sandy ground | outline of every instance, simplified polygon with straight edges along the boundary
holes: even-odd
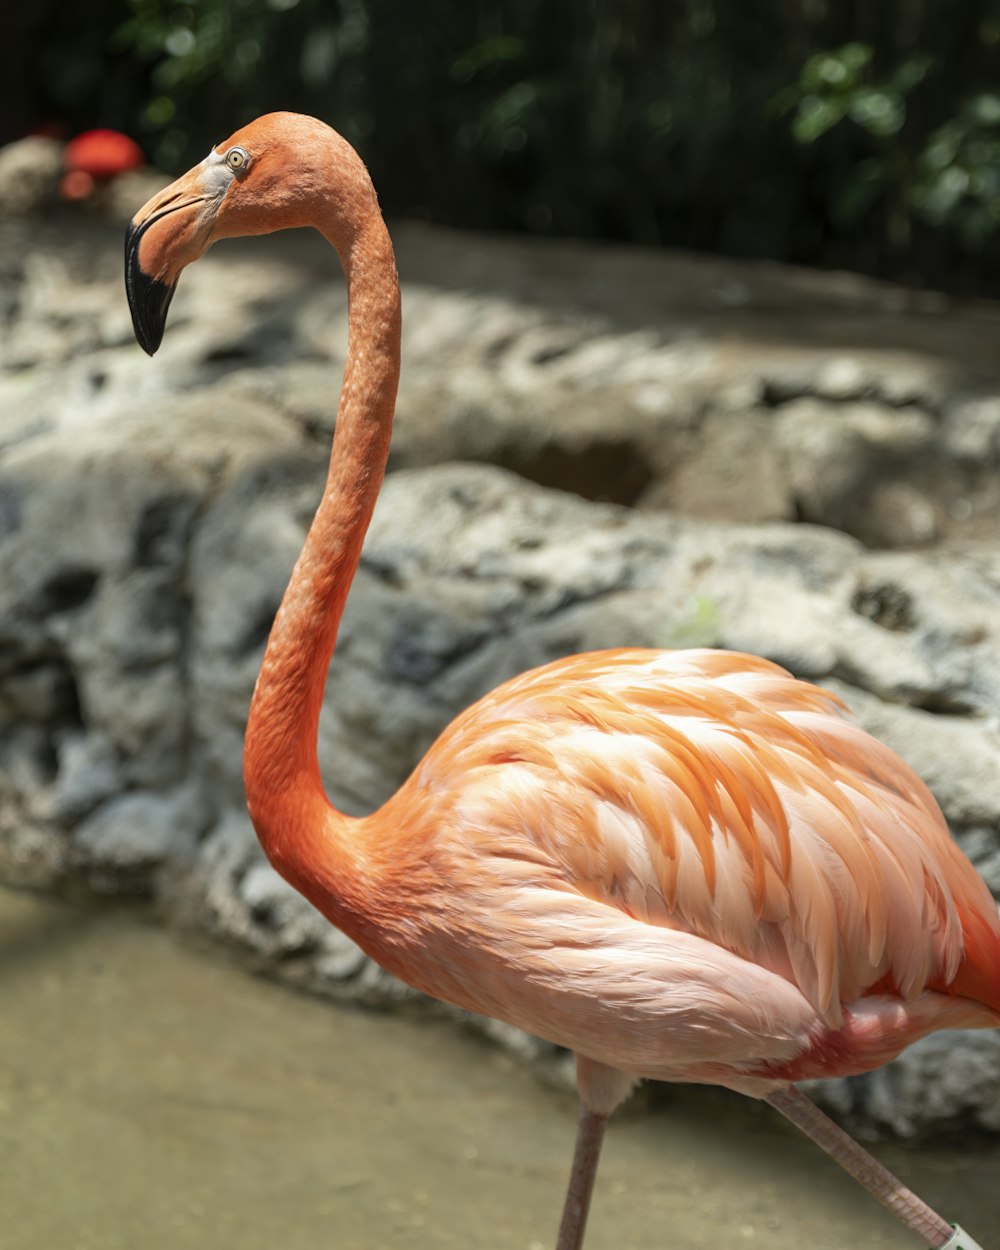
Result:
[[[0,965],[4,1007],[0,1017],[0,1241],[7,1250],[246,1250],[411,1247],[427,1250],[546,1250],[553,1243],[576,1110],[569,1096],[543,1087],[509,1057],[439,1021],[367,1014],[297,995],[203,954],[127,912],[81,908],[0,889]],[[587,1250],[645,1250],[767,1246],[769,1250],[916,1247],[909,1236],[806,1142],[754,1104],[681,1090],[665,1110],[621,1113],[609,1132]],[[997,1150],[913,1152],[894,1145],[878,1152],[931,1202],[986,1240],[997,1226]]]

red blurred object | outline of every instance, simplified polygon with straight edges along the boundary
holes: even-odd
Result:
[[[71,201],[80,201],[88,198],[95,189],[95,181],[92,175],[80,169],[67,171],[60,181],[59,188],[62,198]]]
[[[80,172],[94,179],[109,178],[144,164],[144,155],[138,145],[128,136],[120,132],[108,129],[95,129],[84,132],[73,139],[66,145],[63,156],[64,168],[71,173]]]

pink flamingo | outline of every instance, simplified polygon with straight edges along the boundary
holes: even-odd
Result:
[[[245,782],[250,813],[266,854],[279,872],[384,967],[426,994],[512,1023],[575,1052],[581,1109],[576,1150],[558,1238],[558,1250],[580,1247],[606,1119],[640,1079],[713,1083],[768,1101],[810,1134],[932,1247],[974,1247],[826,1118],[793,1084],[801,1079],[866,1072],[936,1028],[1000,1026],[1000,920],[990,892],[954,844],[928,789],[901,760],[846,719],[836,699],[761,659],[727,652],[619,650],[565,658],[506,683],[453,721],[394,797],[365,819],[336,812],[324,793],[317,758],[317,730],[328,664],[386,464],[400,363],[400,297],[392,247],[367,170],[347,142],[317,119],[278,112],[240,129],[136,213],[126,239],[126,284],[138,342],[151,355],[159,345],[178,273],[220,238],[312,225],[338,250],[350,293],[348,352],[326,489],[272,629],[251,707],[246,737]]]

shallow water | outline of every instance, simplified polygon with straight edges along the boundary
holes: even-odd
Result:
[[[553,1243],[574,1129],[574,1099],[547,1087],[501,1052],[445,1022],[368,1013],[319,1002],[255,978],[123,912],[85,909],[0,889],[0,1245],[6,1250],[344,1250],[407,1247],[433,1250],[547,1250]],[[849,1245],[914,1250],[917,1243],[807,1142],[754,1105],[682,1091],[667,1109],[644,1115],[619,1113],[609,1131],[587,1244],[589,1250],[693,1250],[700,1247],[837,1250]],[[930,1201],[975,1233],[989,1250],[1000,1210],[1000,1150],[917,1152],[881,1147],[878,1152]]]

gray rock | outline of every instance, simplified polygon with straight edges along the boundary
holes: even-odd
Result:
[[[407,228],[399,231],[406,288],[406,369],[391,467],[344,620],[319,735],[329,793],[352,814],[381,803],[456,711],[508,676],[567,652],[621,645],[713,645],[760,653],[838,689],[866,725],[907,756],[932,784],[954,829],[996,889],[1000,882],[1000,799],[996,710],[1000,705],[1000,564],[996,552],[996,314],[945,307],[855,279],[709,261],[474,241]],[[239,947],[256,965],[320,992],[384,1003],[412,997],[283,885],[264,862],[242,805],[241,754],[245,719],[267,631],[322,487],[344,333],[344,293],[318,285],[315,240],[301,260],[298,241],[226,248],[184,277],[163,350],[152,365],[131,345],[115,240],[112,277],[100,232],[69,249],[43,230],[5,253],[24,294],[0,354],[0,875],[36,887],[83,880],[96,890],[146,892],[171,914]],[[833,1087],[823,1096],[871,1124],[911,1133],[936,1122],[993,1123],[989,1048],[977,1037],[940,1040],[949,1054],[917,1048],[885,1077]],[[863,543],[925,549],[868,551]],[[551,1050],[519,1039],[537,1058]]]
[[[860,1135],[877,1138],[889,1135],[918,1140],[959,1132],[994,1133],[1000,1129],[1000,1034],[976,1031],[957,1034],[933,1034],[915,1043],[889,1065],[858,1078],[805,1082],[802,1088]]]
[[[58,745],[58,770],[54,785],[55,814],[60,821],[72,826],[93,810],[98,804],[123,790],[125,786],[118,751],[100,732],[68,731]]]
[[[995,466],[1000,462],[1000,397],[993,395],[983,398],[960,400],[949,407],[943,426],[943,439],[949,453],[960,461],[972,464],[985,464]]]
[[[148,890],[152,872],[165,866],[175,870],[191,858],[197,835],[199,806],[196,795],[190,790],[179,789],[167,794],[125,792],[108,801],[80,822],[75,831],[74,853],[93,884],[101,889],[120,890],[125,883],[138,890]]]
[[[932,1035],[915,1044],[892,1065],[872,1073],[866,1079],[865,1111],[876,1128],[902,1136],[926,1135],[930,1131],[972,1128],[988,1132],[1000,1132],[1000,1035],[992,1032],[966,1034],[957,1049],[945,1034]]]
[[[31,136],[6,145],[0,149],[0,216],[28,216],[38,211],[54,200],[59,179],[62,172],[62,144],[56,140],[39,136]]]
[[[195,887],[179,901],[187,921],[242,949],[256,965],[300,987],[332,997],[383,1006],[414,998],[416,994],[369,960],[353,942],[327,922],[267,865],[245,811],[228,810],[205,839],[198,858]]]
[[[936,509],[911,483],[921,473],[921,464],[936,455],[937,425],[929,413],[915,406],[892,408],[872,403],[833,403],[812,399],[799,399],[781,406],[776,420],[776,441],[799,515],[807,520],[854,534],[873,546],[890,547],[912,546],[932,541],[938,533]]]

